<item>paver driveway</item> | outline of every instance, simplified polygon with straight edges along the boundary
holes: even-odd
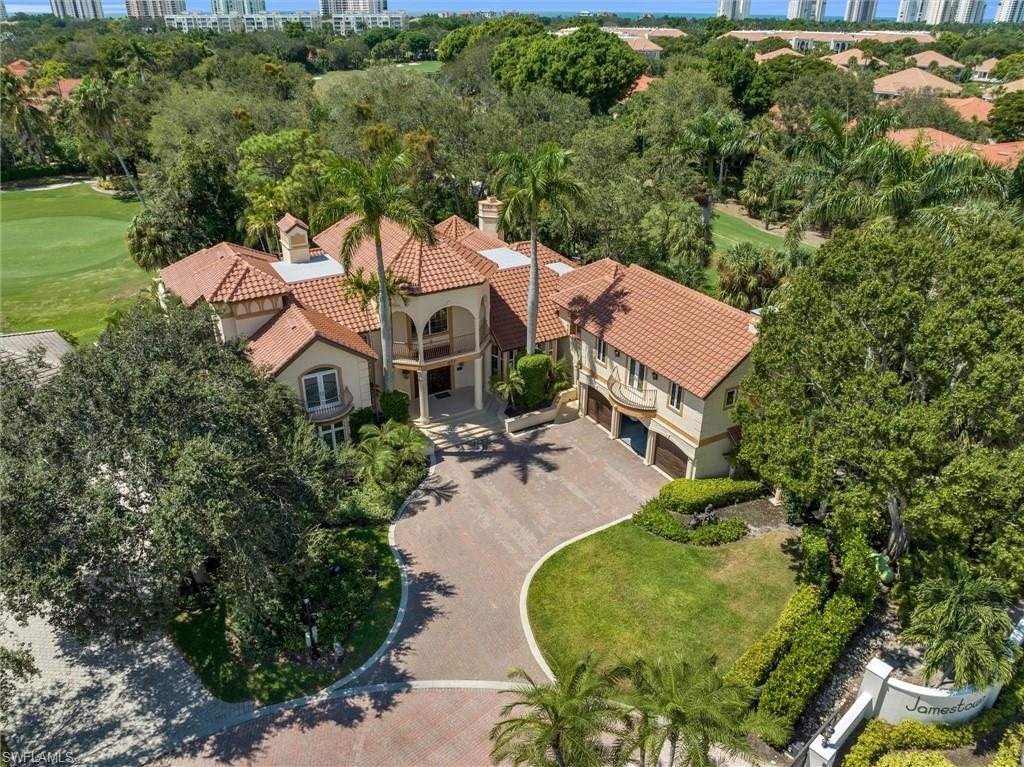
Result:
[[[509,668],[520,666],[539,679],[544,678],[527,645],[519,614],[519,595],[525,577],[536,561],[561,542],[633,512],[639,503],[655,494],[665,478],[589,421],[582,419],[518,436],[468,444],[443,453],[423,496],[412,504],[396,527],[396,543],[409,564],[410,590],[408,610],[396,640],[378,664],[353,681],[353,685],[439,680],[505,680]],[[249,723],[221,733],[165,760],[175,765],[229,761],[267,765],[316,764],[315,749],[324,748],[326,763],[342,765],[487,764],[487,730],[495,719],[502,695],[488,690],[417,690],[392,696],[384,708],[372,698],[334,703],[274,717],[271,724]],[[393,737],[401,744],[401,756],[377,749]],[[456,751],[445,751],[438,743],[455,743]],[[312,733],[306,753],[301,734]],[[438,755],[459,754],[447,761]]]

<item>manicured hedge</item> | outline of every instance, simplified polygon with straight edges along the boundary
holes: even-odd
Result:
[[[410,401],[407,393],[397,390],[386,392],[380,395],[380,405],[382,420],[385,422],[392,420],[402,423],[409,421],[409,405]]]
[[[1002,740],[990,767],[1019,767],[1021,755],[1024,748],[1024,723],[1019,723],[1008,728]]]
[[[802,626],[794,637],[790,650],[771,673],[764,686],[759,705],[759,712],[779,718],[787,734],[782,740],[765,738],[772,745],[780,748],[788,742],[793,727],[814,695],[827,678],[847,643],[860,626],[867,614],[860,604],[848,595],[838,593],[826,603],[820,615],[815,615]]]
[[[0,169],[0,181],[6,182],[37,178],[44,178],[76,173],[82,173],[87,169],[83,166],[68,164],[64,165],[50,166],[27,165],[23,166],[7,167]]]
[[[741,481],[728,478],[713,478],[711,479],[676,479],[663,486],[659,492],[659,498],[667,510],[682,514],[692,515],[704,511],[709,504],[716,508],[754,499],[762,495],[764,486],[758,481]]]
[[[520,356],[516,362],[516,367],[522,378],[523,384],[523,390],[520,396],[520,404],[526,408],[532,408],[547,402],[550,398],[549,385],[552,367],[552,360],[550,356],[541,352],[537,352],[533,354]]]
[[[802,557],[801,571],[800,576],[802,582],[815,585],[824,591],[828,591],[832,578],[832,570],[831,559],[827,540],[823,529],[817,525],[808,525],[802,528],[800,541]]]
[[[750,646],[737,660],[726,676],[729,681],[752,688],[759,687],[766,679],[790,645],[799,628],[812,618],[817,612],[822,600],[822,591],[816,586],[807,584],[798,587],[791,597],[774,625],[765,634],[762,638]]]
[[[876,763],[876,767],[954,767],[953,763],[940,751],[905,751],[891,753],[884,756]]]
[[[633,516],[633,522],[651,533],[676,542],[704,546],[719,545],[741,539],[748,533],[748,526],[742,519],[732,518],[716,523],[706,524],[693,531],[669,513],[663,501],[659,498],[654,498],[645,503]]]

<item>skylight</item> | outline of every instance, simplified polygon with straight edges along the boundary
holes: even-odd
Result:
[[[546,267],[560,275],[564,275],[572,271],[573,267],[567,264],[560,262],[551,262],[546,265]]]
[[[482,255],[497,265],[499,270],[516,267],[529,265],[529,258],[518,252],[507,247],[500,247],[479,251]]]

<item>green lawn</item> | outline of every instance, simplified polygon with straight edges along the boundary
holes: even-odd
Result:
[[[248,665],[242,663],[232,653],[225,639],[223,608],[213,608],[201,612],[181,613],[169,627],[170,636],[212,695],[228,702],[254,700],[263,705],[290,699],[319,690],[347,674],[367,660],[385,640],[396,616],[401,596],[401,581],[398,567],[388,547],[387,528],[353,528],[347,533],[354,537],[375,541],[379,555],[378,591],[367,613],[347,641],[344,661],[331,670],[315,670],[285,660]],[[322,642],[331,640],[321,637]]]
[[[740,218],[721,210],[716,209],[713,214],[713,236],[716,252],[723,252],[741,242],[750,242],[759,246],[765,246],[780,250],[784,244],[784,238],[778,235],[753,226]]]
[[[748,645],[760,637],[775,621],[795,587],[795,563],[783,549],[789,534],[773,533],[717,547],[705,548],[678,544],[657,537],[627,521],[579,541],[555,554],[537,571],[528,593],[529,620],[540,648],[548,660],[577,657],[591,649],[611,660],[623,660],[639,654],[651,657],[676,653],[694,659],[715,653],[723,668],[729,667]]]
[[[110,311],[129,304],[134,296],[151,283],[151,276],[137,267],[128,255],[124,235],[129,221],[139,208],[137,203],[120,201],[112,196],[98,193],[85,183],[68,187],[33,191],[6,191],[0,194],[0,324],[5,332],[53,328],[70,332],[84,341],[91,341],[102,329],[105,317]]]
[[[438,72],[443,67],[443,63],[439,61],[424,61],[422,62],[413,62],[406,64],[391,64],[368,68],[369,70],[387,68],[394,68],[410,70],[419,74],[430,74]],[[368,70],[346,70],[326,72],[315,81],[315,90],[323,92],[331,86],[352,77],[360,72],[364,72]]]

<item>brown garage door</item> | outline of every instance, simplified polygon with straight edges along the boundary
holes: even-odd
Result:
[[[611,430],[612,411],[612,407],[606,398],[593,387],[588,387],[587,402],[587,415],[595,420],[602,426],[607,429]]]
[[[670,440],[664,436],[659,434],[656,438],[654,458],[654,464],[672,478],[686,477],[687,457],[683,451]]]

